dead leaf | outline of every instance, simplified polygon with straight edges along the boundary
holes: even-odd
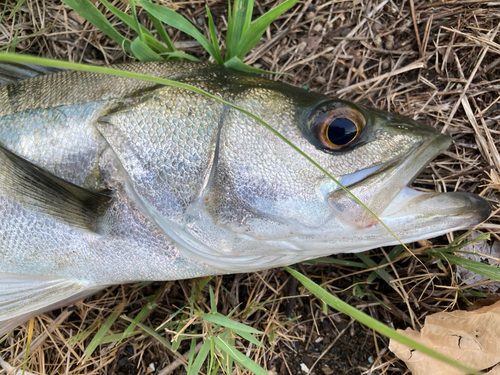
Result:
[[[494,367],[486,374],[491,375],[500,375],[500,300],[494,304],[474,311],[459,311],[437,313],[426,317],[425,324],[420,333],[409,328],[397,331],[413,339],[474,369],[482,370]],[[391,339],[389,349],[399,358],[404,361],[413,375],[464,375],[464,372],[412,349]]]

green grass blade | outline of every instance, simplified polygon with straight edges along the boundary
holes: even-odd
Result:
[[[256,337],[251,334],[243,331],[233,330],[236,333],[243,338],[262,348],[266,348],[265,347]]]
[[[24,3],[26,1],[24,0],[18,0],[17,3],[11,13],[9,17],[9,19],[13,17],[14,15]],[[9,1],[6,1],[5,6],[5,8],[8,2]],[[3,19],[3,14],[2,17]]]
[[[192,337],[190,346],[188,364],[187,373],[190,374],[192,366],[193,366],[194,359],[196,352],[195,354],[196,344],[196,339]]]
[[[18,42],[18,36],[19,28],[17,27],[13,37],[13,40],[10,44],[9,51],[10,53],[14,53],[16,48],[16,46]]]
[[[138,38],[136,38],[131,44],[131,51],[137,58],[138,59],[143,62],[153,61],[157,61],[162,60],[162,57],[153,51],[144,43]]]
[[[232,38],[232,32],[234,21],[232,13],[231,4],[231,0],[228,0],[228,5],[227,9],[228,15],[228,24],[226,34],[225,49],[226,47],[225,57],[225,61],[227,61],[231,59],[233,55],[232,52],[231,48]]]
[[[270,131],[309,162],[316,168],[338,185],[351,198],[362,207],[373,217],[398,241],[406,248],[406,247],[392,230],[372,211],[343,185],[337,179],[278,131],[257,116],[245,109],[196,87],[184,83],[143,74],[104,67],[93,66],[84,64],[67,62],[45,58],[7,53],[0,53],[0,61],[9,61],[35,64],[59,68],[93,72],[134,79],[185,89],[212,99],[224,104],[246,115],[267,128]]]
[[[393,277],[386,271],[382,268],[381,268],[374,270],[367,280],[367,282],[371,282],[375,279],[376,275],[380,276],[380,277],[390,285],[390,284],[393,279]],[[357,253],[356,255],[370,268],[374,268],[378,266],[373,260],[366,255],[366,253]],[[387,262],[386,260],[385,263]]]
[[[206,277],[201,277],[199,280],[199,288],[200,292],[202,291],[205,286],[209,283],[213,276],[204,276]]]
[[[201,315],[203,319],[218,325],[220,325],[230,329],[234,331],[239,331],[243,332],[259,334],[263,334],[263,332],[259,331],[254,328],[241,323],[235,321],[223,315],[219,314],[210,314],[206,313]]]
[[[155,329],[158,331],[166,328],[173,325],[174,324],[173,320],[177,315],[182,313],[183,315],[185,308],[188,306],[186,305],[179,309],[171,315],[170,316],[167,322],[164,323]]]
[[[211,312],[213,313],[217,313],[217,303],[216,305],[215,296],[212,288],[210,285],[209,292],[210,300]]]
[[[245,20],[244,23],[242,30],[242,34],[246,32],[251,23],[251,19],[253,14],[254,2],[254,0],[247,0]]]
[[[152,51],[156,53],[160,56],[164,56],[168,59],[173,52],[170,52],[167,47],[166,47],[153,36],[152,35],[144,34],[145,42],[145,43]],[[165,60],[162,57],[161,60]]]
[[[432,255],[437,258],[448,262],[455,265],[465,268],[469,270],[487,277],[494,280],[500,280],[500,268],[491,265],[476,261],[468,259],[444,252],[435,251],[430,253]]]
[[[7,9],[8,1],[5,1],[4,5],[3,10],[0,16],[0,24],[3,23],[3,19],[5,15]]]
[[[78,334],[68,339],[68,345],[70,345],[70,346],[81,340],[82,340],[91,334],[98,326],[98,321],[96,321],[90,326],[86,329]]]
[[[286,0],[286,1],[264,14],[252,23],[241,37],[237,45],[234,55],[239,57],[241,59],[258,43],[268,26],[278,17],[298,2],[298,0]]]
[[[122,311],[125,306],[125,301],[124,303],[119,304],[102,325],[88,346],[86,347],[85,352],[84,362],[90,357],[95,350],[103,341],[110,328],[116,320],[120,315]]]
[[[157,18],[150,14],[150,13],[146,12],[148,16],[152,22],[160,37],[166,45],[169,51],[169,52],[173,52],[177,51],[177,49],[163,26],[163,24]]]
[[[364,263],[339,259],[328,257],[321,257],[317,258],[304,261],[303,263],[311,264],[314,265],[320,263],[329,263],[347,266],[350,267],[354,267],[361,268],[365,269],[369,267],[364,264]]]
[[[82,16],[88,21],[121,46],[127,51],[131,53],[130,44],[130,40],[124,37],[117,31],[100,11],[88,0],[63,0],[63,2],[69,6],[78,13]]]
[[[150,2],[146,0],[138,0],[137,3],[144,7],[145,10],[159,20],[191,36],[198,41],[199,41],[203,48],[215,59],[216,53],[213,46],[207,38],[191,23],[183,16],[168,8]]]
[[[392,276],[386,271],[383,269],[377,269],[379,270],[372,271],[372,272],[369,276],[366,281],[368,283],[372,282],[376,279],[377,275],[381,276],[384,280],[387,275],[392,281]],[[403,246],[399,245],[397,246],[396,246],[387,254],[388,258],[392,261],[404,251],[405,249]],[[388,262],[387,258],[383,258],[379,264],[378,267],[388,263]]]
[[[136,31],[138,35],[139,40],[144,43],[145,42],[143,34],[141,25],[137,15],[135,0],[129,0],[129,2],[133,16],[134,21],[136,25]]]
[[[198,375],[202,366],[206,359],[210,351],[212,342],[211,338],[208,338],[203,344],[190,369],[190,371],[188,371],[188,375]]]
[[[146,28],[139,24],[135,22],[134,18],[122,11],[115,7],[106,0],[102,0],[101,3],[111,12],[116,16],[124,23],[129,27],[136,32],[141,31],[144,37],[144,41],[151,49],[157,53],[162,53],[169,52],[169,49],[165,47],[162,43],[155,39],[153,35]]]
[[[121,318],[132,323],[135,323],[148,334],[152,336],[161,343],[165,346],[170,349],[172,349],[170,343],[157,332],[154,330],[141,323],[134,322],[134,320],[122,314]]]
[[[159,55],[165,56],[169,59],[177,59],[182,58],[180,59],[185,59],[196,62],[199,62],[200,60],[193,56],[186,53],[182,51],[177,50],[173,52],[170,52],[162,53]]]
[[[225,373],[226,374],[231,374],[233,373],[232,369],[234,361],[232,357],[226,354],[220,358],[219,362]],[[235,345],[235,339],[231,334],[229,330],[224,330],[218,337],[228,344],[229,347],[234,347]]]
[[[116,346],[117,346],[121,343],[120,342],[127,338],[133,337],[138,335],[142,335],[143,333],[142,331],[136,330],[137,331],[132,331],[125,334],[126,333],[119,333],[106,335],[101,342],[101,344],[105,344],[114,342],[116,341],[117,342]]]
[[[212,43],[213,46],[215,51],[215,55],[214,60],[215,60],[217,64],[221,65],[225,62],[224,61],[222,57],[220,49],[215,26],[211,13],[207,5],[206,4],[206,9],[208,17],[209,23],[209,30]]]
[[[248,12],[250,19],[253,11],[253,0],[234,0],[234,5],[232,14],[232,18],[231,27],[228,26],[226,42],[226,47],[228,51],[230,51],[228,55],[226,55],[226,60],[229,60],[235,56],[237,56],[237,47],[241,39],[246,22]]]
[[[229,344],[218,337],[213,337],[213,339],[218,348],[220,349],[231,357],[237,362],[244,367],[251,371],[255,374],[260,375],[269,375],[265,370],[252,360],[237,350],[234,346],[230,346]]]
[[[299,282],[317,297],[333,308],[341,312],[350,316],[359,322],[380,333],[387,337],[394,339],[407,346],[448,364],[467,373],[479,375],[482,373],[466,366],[414,340],[410,339],[406,336],[394,330],[377,320],[349,305],[326,291],[320,286],[297,271],[287,267],[284,267],[288,272],[299,280]]]
[[[487,294],[482,293],[478,291],[470,289],[464,289],[462,290],[464,293],[468,293],[476,297],[485,298],[489,297],[487,295]]]
[[[186,325],[186,321],[188,320],[188,315],[184,313],[181,317],[180,321],[179,321],[175,330],[177,335],[173,335],[175,339],[172,339],[171,344],[172,346],[172,350],[177,351],[177,350],[182,342],[185,338],[184,334],[179,334],[182,330],[183,332]]]
[[[461,251],[460,249],[466,246],[480,243],[480,242],[485,240],[489,240],[491,234],[487,233],[483,234],[476,238],[460,243],[456,240],[451,243],[444,248],[443,249],[439,249],[440,252],[461,252],[466,253],[465,251]],[[459,240],[462,240],[466,237],[463,237]],[[470,232],[469,232],[465,234],[470,234]]]
[[[152,297],[148,297],[148,301],[149,300],[146,304],[136,316],[133,320],[133,321],[127,328],[123,333],[123,338],[124,338],[136,328],[137,324],[143,320],[150,311],[157,307],[157,306],[156,302],[159,297],[161,293],[161,289],[159,289]],[[118,344],[121,342],[121,338],[118,343]]]

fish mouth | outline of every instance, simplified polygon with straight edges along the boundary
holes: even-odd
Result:
[[[390,163],[377,169],[360,180],[348,186],[349,191],[361,201],[401,239],[407,241],[426,238],[455,230],[471,227],[487,219],[491,212],[491,207],[487,201],[473,194],[456,192],[448,193],[424,193],[407,187],[434,157],[446,150],[451,142],[451,137],[437,132],[432,127],[430,133],[405,155]],[[329,197],[329,203],[336,216],[347,225],[359,229],[382,226],[375,217],[343,190],[334,190]]]

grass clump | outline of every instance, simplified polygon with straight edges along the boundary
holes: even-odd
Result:
[[[235,0],[232,11],[228,7],[228,24],[226,34],[226,48],[224,56],[219,43],[217,30],[208,6],[206,8],[209,28],[210,40],[206,37],[187,19],[175,11],[147,0],[130,0],[131,16],[114,6],[106,0],[100,2],[126,25],[137,33],[137,37],[131,40],[121,35],[98,9],[88,0],[62,0],[68,5],[121,46],[140,61],[158,61],[164,59],[172,59],[185,58],[190,60],[197,61],[196,57],[177,50],[169,35],[165,31],[165,25],[173,27],[183,32],[197,40],[213,60],[217,64],[244,71],[256,73],[271,73],[264,70],[253,67],[243,62],[243,58],[254,48],[269,25],[279,16],[296,4],[298,0],[287,0],[263,15],[253,22],[251,20],[254,5],[254,1],[240,0]],[[144,8],[163,43],[159,42],[138,20],[136,4]]]

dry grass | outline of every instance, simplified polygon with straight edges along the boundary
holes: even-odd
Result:
[[[499,204],[500,158],[497,145],[500,139],[500,2],[479,0],[434,2],[419,0],[382,0],[326,1],[305,0],[275,22],[246,61],[269,70],[290,72],[293,76],[275,76],[271,78],[390,111],[396,111],[453,134],[454,142],[451,148],[429,165],[415,181],[414,186],[426,191],[465,191],[483,195],[497,209]],[[211,282],[218,297],[220,312],[227,313],[239,304],[235,319],[265,332],[265,350],[237,341],[237,347],[274,374],[301,374],[300,363],[305,363],[315,374],[370,373],[400,373],[405,368],[387,352],[387,341],[330,309],[323,309],[322,302],[308,297],[287,298],[301,292],[287,274],[278,269],[257,273],[214,278]],[[69,307],[36,318],[27,369],[32,374],[185,374],[184,361],[153,338],[141,335],[99,347],[87,362],[82,363],[83,353],[93,335],[70,346],[67,341],[96,322],[103,322],[120,302],[125,302],[124,314],[133,318],[145,304],[144,297],[161,292],[160,304],[142,321],[147,327],[157,327],[188,302],[193,280],[143,285],[116,286]],[[371,272],[338,265],[296,265],[301,272],[324,283],[328,290],[387,324],[419,326],[427,314],[465,304],[457,292],[470,287],[457,283],[451,268],[427,258],[406,257],[387,269],[399,279],[393,289],[380,279],[370,283],[363,282]],[[0,24],[0,47],[11,44],[17,34],[16,51],[66,60],[99,64],[129,61],[121,48],[56,0],[26,0],[18,13]],[[23,363],[28,324],[0,344],[1,356],[9,363],[1,363],[5,375],[10,364],[19,369]],[[205,2],[165,1],[206,31]],[[208,2],[220,31],[225,28],[227,2]],[[478,228],[499,241],[500,221],[496,213]],[[175,41],[190,52],[204,57],[202,49],[179,33],[168,30]],[[129,323],[119,318],[112,328],[112,332],[123,332]],[[273,1],[256,1],[257,14],[273,5]],[[425,241],[412,247],[417,255],[432,243]],[[384,259],[383,249],[370,254],[374,262]],[[207,292],[198,298],[199,306],[207,306]],[[189,347],[186,340],[177,352],[187,354]],[[7,15],[17,2],[8,0]],[[123,10],[127,2],[113,1]],[[170,339],[173,332],[160,332]],[[442,238],[431,242],[444,243],[446,239]],[[350,255],[342,258],[358,260]]]

